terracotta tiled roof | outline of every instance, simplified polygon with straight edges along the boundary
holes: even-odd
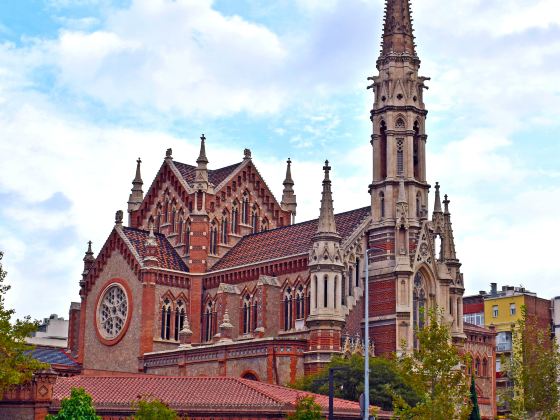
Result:
[[[312,243],[312,239],[317,230],[318,224],[318,218],[310,221],[283,227],[243,237],[225,256],[213,266],[212,271],[220,270],[250,264],[296,255],[300,255],[308,253]],[[370,206],[335,215],[337,229],[343,240],[349,237],[370,213]]]
[[[242,162],[214,170],[208,169],[208,177],[210,182],[217,186],[231,174]],[[174,161],[175,166],[189,185],[193,184],[195,176],[196,165],[194,166]]]
[[[488,328],[465,322],[463,323],[464,331],[467,332],[475,332],[487,334],[495,334]]]
[[[298,397],[311,394],[324,410],[328,410],[328,397],[308,393],[274,385],[232,377],[173,377],[149,375],[109,376],[81,376],[58,378],[53,390],[53,405],[57,406],[62,398],[68,397],[72,388],[81,387],[92,396],[95,407],[122,407],[129,406],[141,396],[147,396],[161,400],[172,408],[185,410],[200,408],[210,408],[216,412],[235,409],[256,411],[263,410],[288,410],[293,408]],[[335,412],[359,414],[359,403],[339,399],[335,399]]]
[[[188,270],[187,266],[167,239],[163,234],[155,233],[155,235],[158,245],[158,254],[157,256],[160,267],[174,270],[187,272]],[[146,256],[145,242],[149,234],[148,231],[127,227],[123,227],[123,232],[142,259]]]

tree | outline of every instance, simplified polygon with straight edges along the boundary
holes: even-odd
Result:
[[[509,403],[512,419],[544,418],[549,419],[560,418],[558,378],[560,374],[560,358],[558,346],[552,337],[548,326],[540,326],[535,316],[529,316],[525,306],[521,307],[521,317],[512,327],[512,353],[511,360],[506,361],[504,370],[513,385],[510,394],[503,398]]]
[[[72,388],[70,398],[64,398],[61,402],[61,408],[57,414],[47,416],[47,420],[73,420],[77,419],[84,420],[101,420],[101,417],[97,416],[94,409],[91,396],[82,388]]]
[[[176,412],[169,408],[166,404],[159,400],[146,397],[142,397],[138,402],[133,404],[137,410],[134,416],[134,419],[139,420],[174,420],[178,418],[178,416]]]
[[[25,339],[38,329],[38,323],[31,321],[29,315],[22,320],[17,318],[13,323],[12,318],[16,312],[12,309],[6,309],[5,304],[5,296],[11,286],[4,284],[7,274],[3,269],[2,264],[3,252],[0,251],[0,395],[8,388],[12,386],[21,384],[30,380],[34,372],[39,370],[48,368],[47,364],[42,363],[31,357],[28,352],[34,347],[26,344]]]
[[[469,420],[481,420],[480,412],[478,404],[478,400],[475,383],[474,376],[471,376],[470,397],[472,405],[472,409],[469,418]]]
[[[329,364],[315,375],[307,376],[301,379],[292,386],[296,388],[328,396],[329,388],[328,378],[330,368],[335,368],[334,374],[335,396],[346,400],[357,401],[364,390],[364,357],[356,354],[348,358],[334,357]],[[370,361],[370,400],[371,404],[378,406],[385,410],[392,410],[393,406],[392,398],[395,393],[399,395],[411,405],[415,405],[420,399],[411,387],[407,385],[398,371],[394,360],[380,357],[372,357]]]
[[[320,405],[316,403],[312,396],[307,396],[303,397],[298,397],[296,404],[295,412],[288,415],[287,420],[322,420],[323,418]]]
[[[461,356],[456,347],[452,344],[448,326],[441,322],[442,312],[436,309],[430,309],[427,313],[427,323],[423,328],[416,331],[418,343],[418,348],[403,356],[398,361],[399,369],[404,379],[421,397],[420,401],[415,407],[410,406],[402,397],[395,395],[394,406],[395,416],[401,419],[428,419],[433,420],[466,419],[471,411],[471,406],[469,398],[469,382],[464,367],[468,361],[466,356]]]

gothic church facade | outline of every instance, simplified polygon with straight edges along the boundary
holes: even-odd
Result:
[[[427,78],[419,75],[420,60],[416,54],[408,0],[387,0],[381,53],[377,62],[378,74],[370,79],[374,94],[371,143],[373,160],[369,205],[340,214],[334,214],[329,163],[325,161],[318,219],[294,224],[297,202],[288,159],[282,199],[275,199],[247,149],[239,163],[217,169],[209,169],[205,136],[201,137],[200,152],[195,165],[177,162],[169,149],[157,175],[144,193],[139,159],[128,204],[128,224],[119,210],[114,228],[95,258],[90,246],[84,259],[84,270],[80,284],[81,305],[72,314],[70,344],[85,372],[138,372],[191,376],[236,376],[286,385],[302,375],[313,373],[335,356],[362,346],[378,355],[399,352],[404,339],[410,351],[416,344],[413,330],[423,324],[423,308],[440,307],[458,345],[468,340],[462,320],[463,277],[455,250],[448,196],[442,202],[436,182],[432,215],[428,216],[429,186],[426,177],[426,111],[423,95]],[[360,343],[364,326],[364,282],[369,281],[370,343]],[[486,390],[480,387],[481,397],[493,398]],[[369,258],[369,272],[364,273],[364,258]]]

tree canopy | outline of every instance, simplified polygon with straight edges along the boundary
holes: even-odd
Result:
[[[288,415],[287,418],[289,420],[323,420],[323,418],[320,405],[316,403],[312,396],[308,396],[304,397],[301,397],[297,399],[295,412]]]
[[[405,354],[398,360],[398,367],[406,383],[410,385],[420,397],[418,404],[412,406],[397,394],[395,394],[394,409],[395,415],[402,419],[426,419],[435,420],[466,419],[470,415],[471,409],[469,390],[469,378],[466,374],[464,367],[468,361],[466,356],[461,356],[456,347],[452,344],[448,326],[441,321],[442,313],[436,309],[430,309],[427,313],[426,322],[423,328],[416,331],[417,345],[413,352]]]
[[[178,418],[177,413],[160,400],[154,399],[147,397],[142,397],[139,401],[134,403],[136,410],[134,417],[135,420],[174,420]]]
[[[13,385],[18,385],[30,380],[34,372],[48,367],[49,366],[38,361],[30,356],[29,351],[34,347],[26,344],[25,339],[38,329],[38,323],[31,321],[29,316],[11,321],[16,311],[5,308],[5,295],[10,290],[10,286],[5,283],[7,272],[3,270],[2,264],[3,252],[0,251],[0,394]]]
[[[513,388],[509,390],[509,394],[504,398],[510,405],[512,419],[540,418],[553,419],[560,419],[560,408],[559,404],[560,396],[558,381],[560,373],[560,356],[558,347],[553,337],[548,326],[540,326],[536,317],[528,315],[525,305],[521,309],[521,318],[514,324],[512,332],[512,352],[511,359],[504,364],[506,374],[513,384]]]
[[[307,376],[295,383],[294,387],[311,392],[328,395],[329,389],[329,368],[335,368],[334,375],[334,389],[336,397],[354,401],[359,401],[360,394],[364,391],[364,357],[356,354],[348,358],[336,357],[323,369],[315,375]],[[411,387],[406,384],[402,376],[398,371],[394,360],[374,356],[370,361],[370,403],[380,407],[385,410],[392,410],[393,405],[392,400],[395,393],[399,395],[412,406],[419,402],[419,397]]]
[[[70,398],[64,398],[61,402],[61,408],[57,414],[47,416],[46,420],[73,420],[77,419],[84,420],[101,420],[101,417],[97,416],[93,405],[91,396],[82,388],[72,388]]]

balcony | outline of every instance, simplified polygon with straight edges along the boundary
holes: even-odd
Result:
[[[510,342],[507,342],[503,343],[497,343],[496,346],[496,352],[507,352],[512,350],[512,343]]]

